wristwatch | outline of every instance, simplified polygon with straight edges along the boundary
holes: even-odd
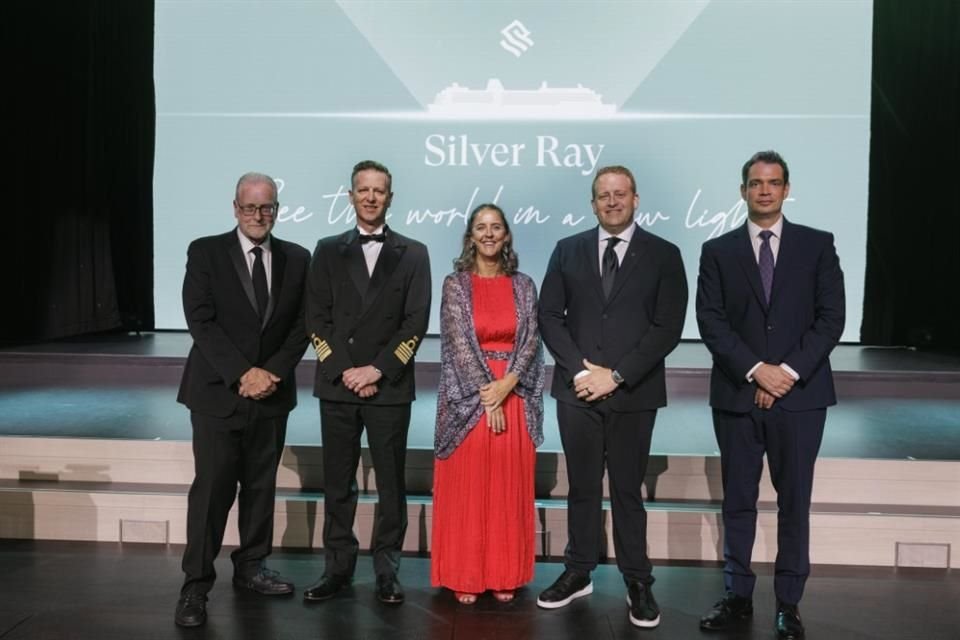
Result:
[[[624,379],[620,373],[616,370],[612,370],[611,373],[612,380],[618,385],[624,384]]]

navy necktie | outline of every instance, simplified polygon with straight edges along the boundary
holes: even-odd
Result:
[[[605,298],[609,298],[619,266],[619,261],[615,249],[616,244],[622,240],[618,237],[612,236],[607,239],[607,245],[603,255],[602,264],[601,282]]]
[[[758,264],[766,302],[769,303],[770,299],[774,274],[774,259],[770,243],[770,238],[774,235],[772,231],[768,230],[762,230],[759,234],[762,241],[759,249]]]
[[[250,250],[254,255],[254,260],[252,272],[252,278],[259,316],[263,318],[268,305],[269,295],[265,268],[262,256],[263,251],[262,247],[258,246]]]

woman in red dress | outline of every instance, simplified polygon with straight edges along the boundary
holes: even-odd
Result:
[[[544,368],[542,347],[537,327],[536,286],[529,277],[518,272],[509,226],[501,208],[487,203],[472,211],[464,234],[462,253],[454,263],[455,271],[444,280],[441,305],[441,371],[436,422],[431,584],[451,589],[462,604],[471,604],[488,589],[501,602],[511,601],[517,588],[532,580],[534,565],[534,482],[535,450],[542,442]]]

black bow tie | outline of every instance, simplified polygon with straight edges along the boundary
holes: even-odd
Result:
[[[359,240],[361,244],[369,242],[378,242],[382,243],[385,239],[385,233],[381,233],[379,234],[359,234]]]

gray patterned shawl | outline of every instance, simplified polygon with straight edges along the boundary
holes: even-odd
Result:
[[[484,410],[479,398],[479,387],[494,379],[479,344],[473,320],[471,273],[457,272],[446,276],[443,285],[441,307],[441,365],[435,435],[435,455],[441,459],[449,457],[479,421]],[[517,273],[512,278],[516,315],[516,333],[513,352],[509,356],[507,368],[520,378],[513,392],[523,398],[528,432],[535,446],[542,444],[544,365],[543,349],[537,325],[537,291],[533,280],[525,274]]]

